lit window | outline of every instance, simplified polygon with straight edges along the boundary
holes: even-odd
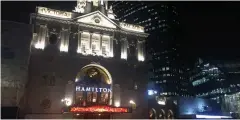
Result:
[[[164,68],[163,66],[162,71],[165,71],[165,67]]]
[[[166,70],[169,70],[169,67],[166,67]]]

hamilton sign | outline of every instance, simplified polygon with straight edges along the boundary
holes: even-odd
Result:
[[[76,86],[76,91],[90,92],[111,92],[113,91],[109,88],[104,88],[92,87],[88,87]]]

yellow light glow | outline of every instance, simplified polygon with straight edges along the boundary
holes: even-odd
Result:
[[[130,100],[129,103],[132,104],[137,104],[132,100]]]
[[[68,106],[72,105],[72,100],[69,98],[65,98],[61,100],[66,106]]]
[[[45,43],[43,42],[37,42],[34,47],[37,49],[44,49],[45,45]]]
[[[121,102],[117,101],[114,103],[115,107],[120,107],[120,103]]]
[[[125,59],[126,61],[127,57],[127,53],[126,52],[122,52],[121,55],[121,59]]]
[[[144,57],[145,56],[139,55],[138,56],[138,60],[140,61],[144,61],[145,60]]]
[[[160,105],[165,105],[165,101],[158,100],[160,101],[156,102]]]
[[[109,78],[109,81],[107,81],[107,84],[112,84],[112,78],[110,74],[107,69],[100,65],[96,64],[91,64],[84,66],[82,69],[82,70],[87,67],[93,67],[91,66],[97,67],[101,69],[106,73],[108,78]],[[78,76],[77,77],[78,79]]]
[[[68,46],[66,45],[61,45],[60,47],[60,51],[63,52],[68,52]]]

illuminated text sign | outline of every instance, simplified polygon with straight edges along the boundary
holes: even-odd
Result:
[[[125,23],[120,23],[120,27],[121,27],[127,30],[139,32],[144,32],[144,27],[140,26],[133,25]]]
[[[63,11],[55,10],[43,7],[38,7],[38,13],[40,14],[52,16],[56,17],[65,18],[72,18],[72,13],[71,12],[67,12]]]
[[[82,113],[86,112],[101,113],[126,113],[130,112],[128,108],[117,107],[103,106],[93,106],[91,107],[72,107],[70,108],[70,112],[82,112]]]
[[[86,87],[76,86],[76,91],[80,91],[89,92],[111,92],[113,91],[109,88],[104,88],[90,87]]]

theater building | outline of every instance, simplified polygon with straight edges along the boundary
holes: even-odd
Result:
[[[78,0],[74,12],[69,12],[43,7],[36,7],[36,13],[30,14],[30,22],[33,26],[32,30],[33,34],[30,49],[30,55],[28,73],[28,82],[26,86],[25,105],[25,118],[32,119],[36,118],[40,119],[49,118],[104,118],[148,118],[146,86],[147,84],[147,68],[145,64],[145,40],[148,35],[144,31],[143,27],[136,25],[120,22],[116,19],[111,7],[108,7],[107,1],[89,0]]]

